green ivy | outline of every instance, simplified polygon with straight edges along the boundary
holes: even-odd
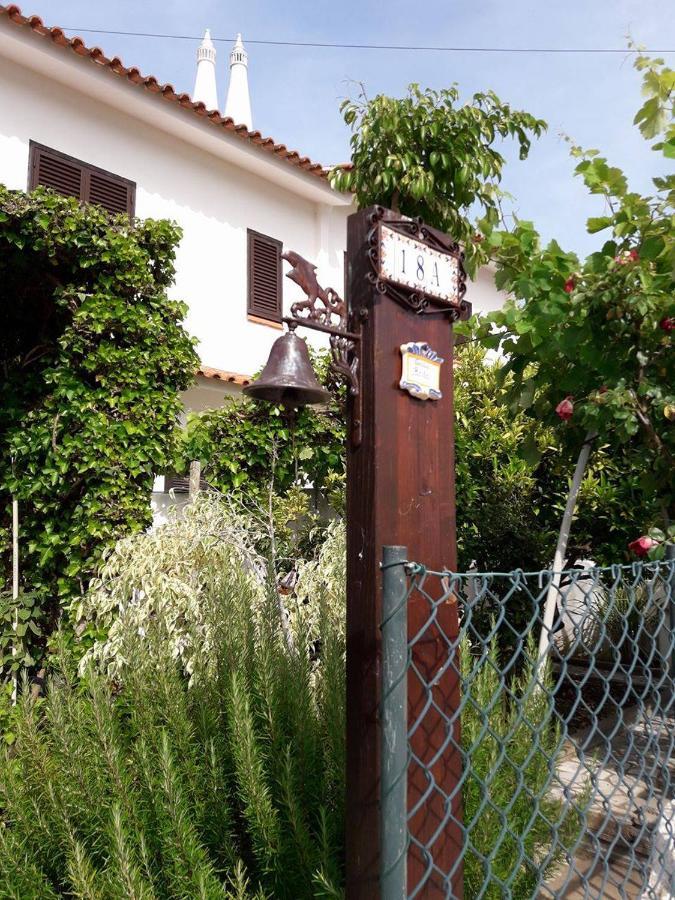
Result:
[[[15,599],[10,591],[1,591],[0,596],[0,673],[3,677],[8,674],[17,675],[25,667],[32,667],[36,661],[36,646],[43,635],[39,624],[42,617],[42,608],[39,596],[36,592],[20,593]]]
[[[27,589],[39,591],[53,623],[64,603],[83,590],[105,552],[120,536],[146,528],[151,520],[149,501],[154,474],[168,468],[174,456],[181,403],[178,394],[191,383],[198,362],[192,342],[181,324],[187,306],[166,294],[174,278],[174,255],[181,231],[169,222],[110,217],[105,211],[40,189],[29,195],[0,187],[0,305],[4,313],[0,335],[0,559],[5,581],[11,568],[10,500],[19,498],[21,579]]]

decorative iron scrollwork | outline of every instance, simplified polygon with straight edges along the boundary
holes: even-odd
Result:
[[[368,236],[368,256],[373,270],[367,275],[375,289],[382,294],[386,294],[400,304],[420,315],[445,315],[453,322],[464,317],[471,310],[464,298],[466,291],[466,277],[463,264],[464,255],[459,244],[441,233],[424,225],[420,218],[403,218],[397,219],[385,218],[387,211],[382,207],[376,206],[370,217],[371,229]],[[418,289],[408,290],[381,277],[380,252],[380,223],[385,223],[388,228],[401,234],[423,242],[432,249],[452,256],[457,260],[458,266],[457,303],[448,303],[436,297],[429,295]]]
[[[316,276],[316,266],[305,259],[294,251],[288,251],[281,256],[293,266],[286,276],[300,287],[306,295],[306,299],[294,303],[291,308],[291,314],[293,318],[303,322],[310,327],[312,323],[345,331],[347,327],[347,309],[345,303],[334,289],[329,287],[324,289],[320,285]],[[337,316],[337,323],[333,320]]]
[[[349,332],[347,305],[334,289],[321,287],[316,276],[316,266],[292,250],[281,255],[292,267],[286,276],[297,284],[306,295],[306,299],[292,303],[291,316],[283,319],[291,330],[301,326],[328,333],[332,359],[330,369],[347,383],[349,394],[360,402],[359,359],[357,349],[361,334]],[[354,430],[352,441],[356,446],[360,441],[361,417],[358,409],[354,419]]]

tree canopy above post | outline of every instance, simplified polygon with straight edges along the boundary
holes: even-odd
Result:
[[[477,228],[494,227],[501,219],[500,200],[505,196],[500,187],[504,158],[497,148],[502,139],[513,139],[518,143],[521,160],[528,156],[532,137],[539,137],[546,128],[545,122],[524,111],[514,110],[491,91],[477,93],[464,105],[460,104],[457,84],[442,90],[423,89],[411,83],[406,96],[398,99],[379,94],[370,101],[363,91],[359,99],[343,101],[341,108],[345,121],[352,129],[352,166],[335,168],[330,177],[335,189],[354,192],[360,209],[378,203],[410,217],[421,217],[425,223],[450,234],[464,246],[467,269],[471,275],[485,258]]]

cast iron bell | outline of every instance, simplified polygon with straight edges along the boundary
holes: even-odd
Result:
[[[244,393],[256,400],[263,400],[293,408],[313,404],[326,403],[330,397],[330,392],[323,388],[317,379],[310,360],[306,342],[296,335],[294,331],[290,331],[277,339],[273,345],[267,362],[260,376],[250,385],[244,388]]]

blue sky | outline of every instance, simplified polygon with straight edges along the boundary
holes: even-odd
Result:
[[[503,99],[548,121],[549,133],[534,145],[529,160],[520,163],[511,152],[503,184],[515,197],[514,209],[521,218],[532,219],[546,238],[556,237],[564,247],[587,253],[603,239],[585,235],[585,218],[601,211],[599,198],[589,198],[578,179],[572,177],[573,163],[559,134],[565,133],[584,146],[597,148],[626,171],[634,188],[648,191],[658,160],[630,123],[640,103],[640,82],[627,55],[484,54],[460,52],[404,52],[263,46],[248,44],[254,127],[325,164],[347,160],[349,135],[338,113],[339,99],[356,92],[354,82],[363,82],[369,95],[382,92],[399,96],[411,80],[437,89],[457,81],[464,96],[490,87]],[[569,0],[553,4],[548,0],[431,0],[419,4],[408,0],[343,0],[339,3],[304,0],[190,0],[26,0],[21,10],[40,15],[47,24],[77,29],[96,28],[199,35],[208,25],[214,37],[231,37],[241,30],[244,38],[359,43],[472,46],[625,47],[627,34],[651,49],[675,48],[675,18],[672,0]],[[189,93],[194,85],[196,41],[175,41],[137,37],[83,34],[86,41]],[[226,90],[228,45],[218,43],[219,93],[222,107]],[[665,58],[674,65],[675,53]]]

